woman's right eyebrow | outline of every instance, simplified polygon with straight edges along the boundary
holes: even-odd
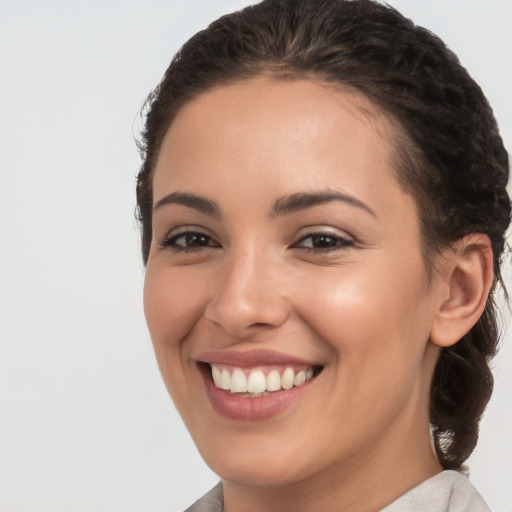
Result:
[[[165,196],[158,201],[153,208],[153,212],[155,212],[167,205],[176,204],[182,205],[196,210],[205,214],[218,217],[220,216],[220,209],[216,202],[210,199],[192,193],[174,192]]]

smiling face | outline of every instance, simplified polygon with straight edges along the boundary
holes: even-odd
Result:
[[[445,288],[429,280],[422,256],[418,218],[413,198],[399,186],[390,163],[392,126],[364,97],[305,80],[286,81],[258,78],[207,91],[181,109],[165,137],[154,173],[153,237],[145,281],[145,311],[158,362],[167,388],[206,462],[225,480],[226,493],[233,487],[291,488],[296,484],[328,487],[330,481],[345,482],[380,481],[392,498],[440,469],[430,450],[428,425],[429,382],[439,352],[428,340],[433,319]]]

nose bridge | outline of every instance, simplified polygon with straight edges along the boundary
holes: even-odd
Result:
[[[219,274],[215,293],[207,308],[206,315],[209,320],[221,326],[224,330],[237,337],[246,337],[258,330],[273,327],[277,327],[284,322],[288,314],[288,305],[280,283],[279,263],[272,256],[269,252],[254,243],[235,247],[226,255],[221,273]]]

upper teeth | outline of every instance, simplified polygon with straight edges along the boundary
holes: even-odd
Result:
[[[265,375],[264,371],[260,369],[246,370],[234,367],[231,372],[226,368],[212,364],[211,367],[213,380],[216,387],[235,393],[262,393],[276,391],[283,389],[288,390],[295,386],[300,386],[313,377],[313,370],[311,367],[295,371],[292,367],[286,367],[282,373],[277,369],[272,369]]]

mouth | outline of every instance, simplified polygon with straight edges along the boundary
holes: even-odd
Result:
[[[278,415],[302,402],[304,396],[315,387],[314,383],[325,367],[319,364],[290,355],[268,350],[254,350],[246,352],[235,350],[221,350],[200,354],[195,361],[204,384],[207,397],[214,410],[221,416],[230,420],[241,421],[256,421],[269,419]]]
[[[320,365],[262,365],[250,368],[225,364],[200,362],[201,370],[207,374],[211,382],[218,389],[243,398],[258,398],[300,387],[318,376],[324,368]]]

